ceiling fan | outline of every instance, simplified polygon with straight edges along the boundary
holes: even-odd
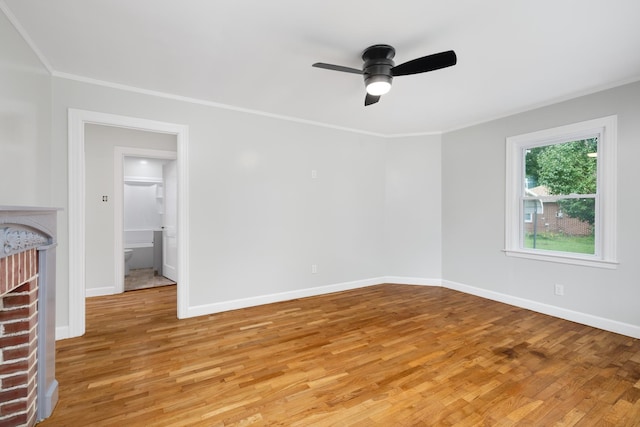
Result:
[[[361,70],[349,67],[318,62],[311,65],[314,67],[337,71],[363,75],[367,93],[364,104],[366,106],[379,102],[381,95],[385,94],[390,90],[393,77],[408,75],[432,71],[455,65],[457,61],[456,53],[451,50],[421,57],[395,66],[393,59],[396,50],[391,46],[384,44],[376,44],[365,49],[362,55],[364,63]]]

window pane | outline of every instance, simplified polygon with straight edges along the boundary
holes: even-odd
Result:
[[[595,194],[597,186],[597,154],[598,136],[590,138],[562,143],[528,148],[525,152],[525,174],[524,185],[526,194],[532,196],[583,194]]]
[[[583,198],[581,199],[566,199],[555,202],[541,202],[533,200],[523,200],[524,218],[523,227],[524,233],[523,248],[587,254],[595,254],[594,224],[595,214],[595,198]],[[534,202],[538,202],[537,207]],[[527,221],[531,217],[531,222]]]

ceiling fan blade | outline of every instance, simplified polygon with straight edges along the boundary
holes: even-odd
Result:
[[[315,63],[311,65],[314,67],[321,68],[336,71],[351,73],[358,74],[362,75],[363,74],[362,70],[344,66],[322,63],[318,62],[320,63]]]
[[[409,75],[414,74],[431,71],[455,65],[457,61],[455,51],[451,50],[426,56],[409,61],[394,67],[391,70],[394,77],[397,76]]]
[[[368,93],[367,92],[365,99],[364,105],[367,106],[376,103],[380,100],[380,96],[372,95],[371,95]]]

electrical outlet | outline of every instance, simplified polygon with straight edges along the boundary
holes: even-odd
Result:
[[[555,295],[562,296],[564,295],[564,285],[560,284],[555,284],[555,290],[554,288]]]
[[[316,274],[317,272],[317,266],[316,264],[312,264],[311,267],[311,272],[312,274]]]

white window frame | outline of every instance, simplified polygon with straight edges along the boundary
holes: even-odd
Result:
[[[510,256],[546,261],[612,269],[617,268],[616,248],[617,226],[616,214],[617,192],[617,176],[616,172],[617,156],[617,115],[605,117],[506,138],[506,181],[505,226],[505,255]],[[524,218],[522,199],[524,189],[525,155],[526,148],[583,139],[598,133],[598,160],[597,175],[595,237],[595,255],[524,248],[523,236]]]

